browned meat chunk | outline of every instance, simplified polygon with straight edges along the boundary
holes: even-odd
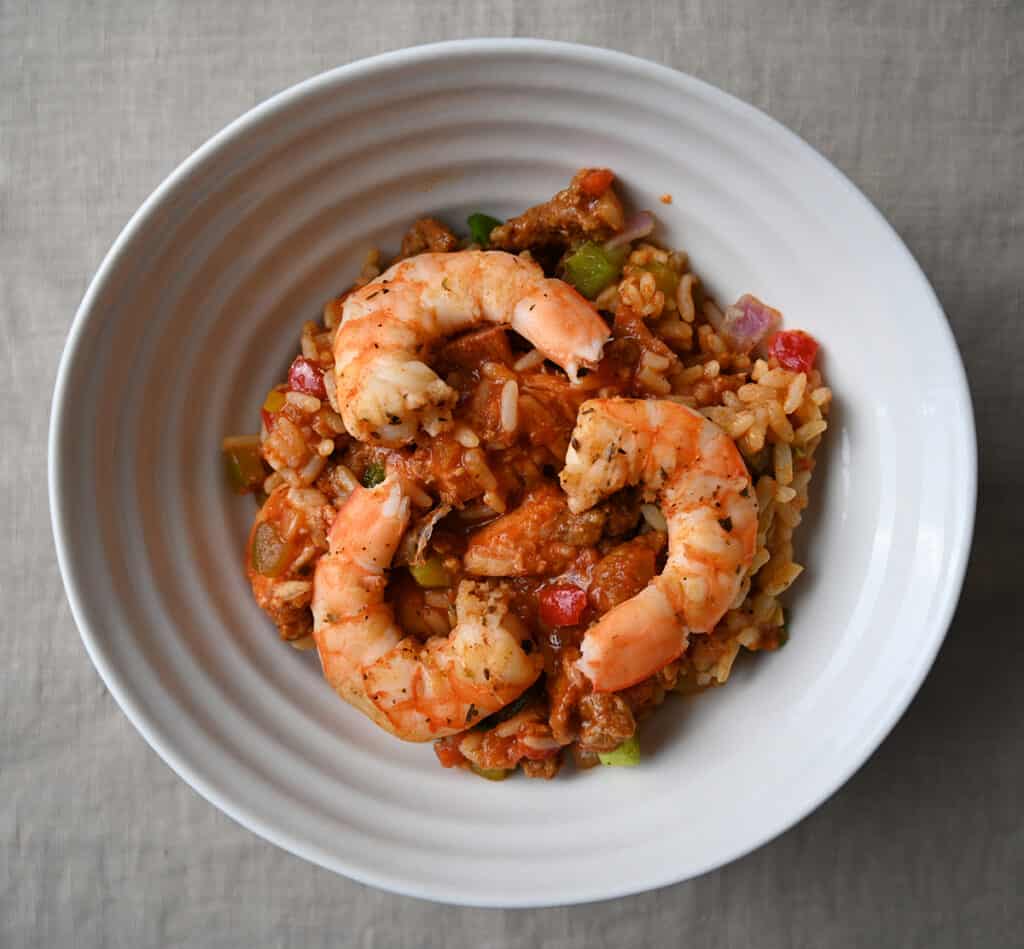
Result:
[[[291,599],[285,599],[275,595],[280,586],[265,584],[256,592],[257,603],[271,619],[277,628],[282,639],[288,641],[300,640],[313,632],[313,618],[310,606],[312,595],[311,589],[303,589],[299,597]]]
[[[487,362],[483,364],[480,380],[463,399],[459,407],[460,416],[489,449],[508,449],[516,440],[517,432],[503,424],[503,393],[507,383],[517,381],[515,373],[500,362]]]
[[[607,520],[605,526],[605,536],[616,538],[628,534],[636,527],[641,515],[640,511],[642,499],[638,491],[630,489],[626,489],[616,493],[606,501],[604,506],[607,512]]]
[[[636,722],[628,702],[619,693],[592,693],[583,697],[579,703],[580,726],[579,733],[579,745],[583,751],[604,752],[612,751],[635,733]]]
[[[485,362],[492,362],[512,366],[513,358],[506,331],[502,326],[493,326],[462,334],[446,342],[439,352],[435,365],[437,371],[444,373],[457,368],[472,372],[480,369]]]
[[[400,252],[400,258],[410,257],[425,252],[451,252],[457,249],[459,241],[456,235],[443,223],[433,218],[420,218],[413,224],[402,240]]]
[[[541,778],[549,780],[556,776],[561,766],[561,758],[556,756],[539,760],[524,759],[522,762],[522,769],[525,776],[532,778]]]
[[[680,662],[673,662],[649,678],[618,693],[629,706],[636,720],[640,721],[652,713],[664,700],[667,694],[675,688],[679,677]]]
[[[526,434],[530,444],[548,449],[560,465],[568,448],[570,435],[575,425],[579,407],[592,393],[581,386],[573,386],[563,374],[555,374],[542,371],[535,371],[520,374],[518,407],[519,417],[519,429]]]
[[[594,568],[589,594],[590,603],[600,615],[640,592],[655,575],[657,554],[664,547],[666,539],[664,534],[653,532],[638,537],[612,549]]]
[[[596,763],[593,757],[597,752],[610,751],[633,734],[637,722],[650,714],[676,685],[681,665],[677,662],[671,663],[655,675],[619,693],[592,693],[590,684],[575,666],[581,655],[576,647],[568,647],[560,651],[554,670],[547,675],[547,687],[549,706],[549,723],[554,739],[565,746],[579,738],[579,746],[574,746],[577,764],[584,768]]]
[[[519,507],[477,531],[469,540],[464,560],[467,572],[479,576],[499,576],[503,577],[556,574],[565,569],[576,556],[580,547],[591,546],[600,538],[605,514],[599,510],[593,510],[577,515],[570,513],[563,492],[550,482],[528,492]]]
[[[546,678],[550,711],[549,722],[554,738],[562,744],[568,744],[576,739],[579,727],[578,706],[581,698],[590,688],[583,674],[574,665],[581,655],[576,647],[567,647],[559,654],[555,671]]]
[[[622,229],[624,222],[624,215],[622,205],[612,186],[613,175],[608,169],[581,169],[573,178],[569,186],[555,195],[549,200],[528,210],[493,230],[490,236],[490,247],[511,251],[555,245],[562,246],[584,239],[603,241]]]

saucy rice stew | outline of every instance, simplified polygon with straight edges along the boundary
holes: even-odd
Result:
[[[776,651],[788,638],[783,595],[804,569],[793,560],[792,534],[801,521],[832,398],[817,365],[817,341],[802,331],[782,328],[782,314],[750,294],[722,307],[690,269],[686,253],[658,245],[652,213],[626,214],[608,169],[578,171],[566,189],[507,222],[474,213],[461,236],[433,217],[416,220],[387,269],[378,252],[370,253],[355,284],[325,306],[321,320],[305,322],[288,375],[265,395],[258,435],[225,438],[223,448],[232,488],[258,499],[245,562],[254,595],[285,641],[299,649],[317,649],[326,679],[340,696],[398,738],[433,742],[439,763],[499,780],[519,768],[529,777],[554,778],[562,765],[635,764],[639,759],[638,724],[674,693],[690,694],[725,684],[740,652]]]

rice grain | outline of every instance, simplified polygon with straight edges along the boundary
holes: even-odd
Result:
[[[462,423],[458,423],[454,429],[454,436],[457,442],[464,447],[469,448],[476,448],[480,443],[479,437],[469,427]]]
[[[537,368],[543,364],[544,360],[544,356],[539,350],[533,349],[518,359],[513,366],[514,370],[518,372],[523,372]]]
[[[317,360],[318,356],[318,351],[314,335],[316,331],[316,324],[308,321],[304,324],[300,342],[302,354],[307,360]]]
[[[304,484],[311,484],[322,472],[326,464],[326,458],[318,454],[312,456],[309,460],[298,472],[300,481]]]
[[[795,412],[803,401],[807,383],[806,373],[797,373],[792,379],[787,388],[783,410],[787,415]]]
[[[336,383],[333,372],[327,372],[323,374],[324,384],[328,399],[329,404],[334,413],[338,414],[340,422],[340,408],[337,399]],[[344,431],[343,426],[336,431]]]
[[[308,414],[314,414],[320,410],[321,406],[321,402],[317,397],[304,393],[293,391],[289,391],[285,396],[285,400]]]
[[[510,433],[516,431],[518,424],[518,383],[514,380],[508,380],[502,388],[500,406],[501,426],[503,430]]]
[[[775,476],[780,485],[790,485],[793,479],[793,472],[792,451],[789,444],[785,442],[779,442],[774,445],[774,456]]]
[[[823,420],[817,420],[808,422],[796,429],[794,436],[795,443],[799,445],[805,445],[812,439],[822,434],[827,428],[827,423]]]
[[[822,386],[815,389],[811,394],[811,401],[816,405],[820,407],[829,404],[832,398],[832,392],[828,387]]]

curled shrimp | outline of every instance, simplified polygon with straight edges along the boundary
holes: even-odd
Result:
[[[432,436],[450,427],[457,394],[426,363],[431,345],[441,338],[486,323],[510,326],[576,380],[577,369],[596,367],[610,331],[593,306],[564,281],[546,278],[541,268],[531,260],[503,252],[462,251],[454,253],[426,253],[402,261],[346,299],[334,347],[336,389],[341,414],[348,433],[361,441],[396,446],[412,441],[420,427]]]
[[[325,677],[338,694],[386,730],[406,741],[426,741],[459,732],[512,702],[537,679],[544,663],[520,621],[509,611],[506,592],[499,587],[470,581],[461,582],[456,599],[456,622],[448,637],[434,636],[425,642],[404,634],[385,598],[388,569],[410,518],[410,504],[400,479],[393,473],[374,489],[356,488],[337,513],[329,535],[329,550],[317,562],[313,593],[314,636]]]
[[[598,692],[619,691],[654,674],[685,651],[690,632],[709,632],[734,601],[756,551],[757,505],[747,469],[733,441],[713,423],[688,407],[669,401],[612,398],[586,401],[581,407],[560,479],[573,513],[586,510],[608,495],[628,485],[641,485],[646,497],[660,504],[668,527],[668,556],[665,568],[639,593],[610,610],[584,634],[578,666]]]

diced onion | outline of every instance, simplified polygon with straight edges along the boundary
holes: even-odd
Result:
[[[656,224],[654,215],[649,211],[641,211],[626,222],[623,230],[606,242],[604,246],[606,250],[612,250],[648,236],[653,232]]]

